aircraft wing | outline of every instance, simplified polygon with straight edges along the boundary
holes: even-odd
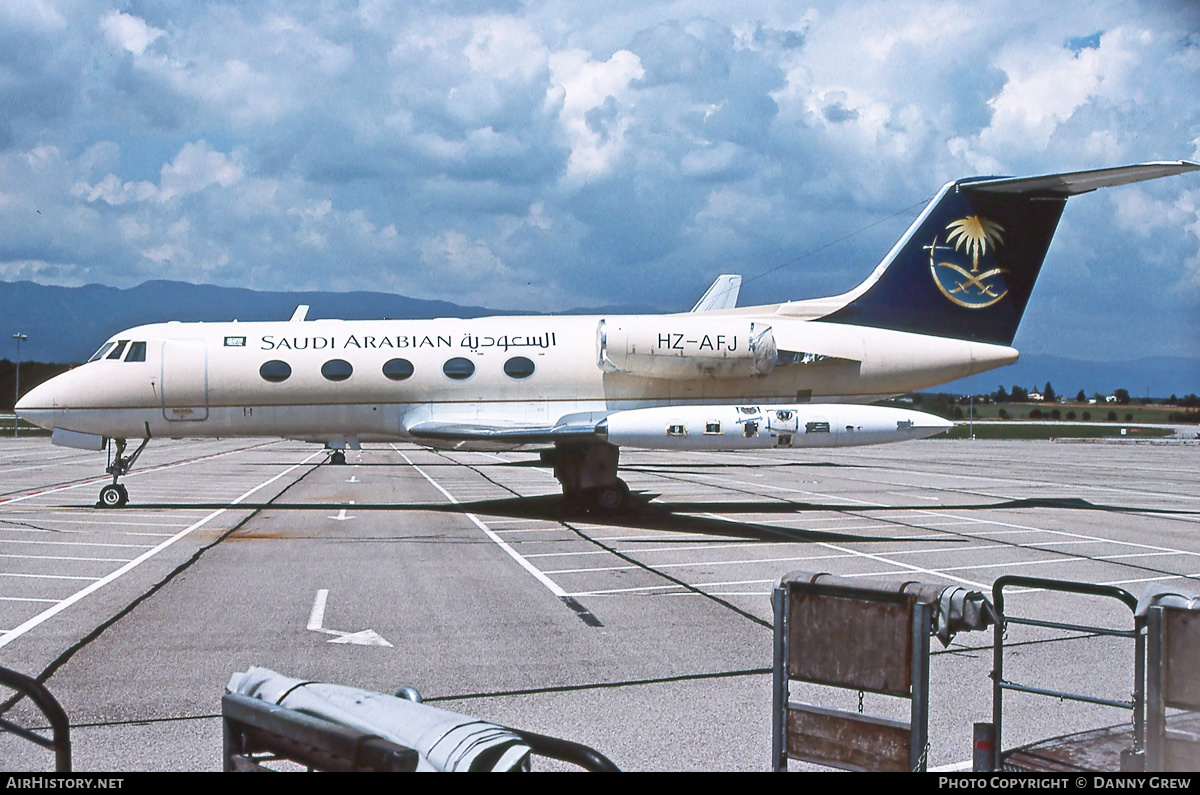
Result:
[[[423,421],[406,428],[414,438],[435,441],[472,441],[519,444],[600,441],[595,429],[596,421],[559,422],[553,425],[509,424],[499,422],[433,421]]]

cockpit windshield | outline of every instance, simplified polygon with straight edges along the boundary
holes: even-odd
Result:
[[[112,347],[116,345],[116,341],[110,341],[103,344],[100,349],[95,352],[87,361],[92,362],[101,359],[110,351]]]

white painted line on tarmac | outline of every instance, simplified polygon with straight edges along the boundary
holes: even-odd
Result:
[[[307,625],[307,629],[311,631],[320,631],[323,623],[328,594],[328,589],[320,589],[317,592]]]
[[[24,559],[43,560],[58,560],[92,562],[127,562],[132,559],[122,558],[102,558],[62,556],[23,555],[19,554],[6,554],[0,554],[0,558]]]
[[[1200,572],[1190,574],[1168,575],[1131,579],[1119,580],[1102,583],[1103,585],[1118,586],[1133,584],[1152,582],[1156,582],[1179,579],[1187,579],[1195,581],[1200,576]]]
[[[944,512],[919,509],[914,513],[941,519],[956,519],[968,524],[987,524],[1019,531],[1044,534],[1088,541],[1190,556],[1200,556],[1200,553],[1139,543],[1029,526]],[[963,580],[936,570],[912,567],[912,570],[942,577],[986,590],[987,586],[967,580]],[[743,481],[743,485],[762,485],[779,490],[797,492],[827,498],[832,495],[827,495],[784,487],[747,483]],[[852,550],[842,550],[894,565],[905,567],[903,564]],[[859,504],[882,507],[884,504],[850,498],[842,498]],[[843,549],[832,544],[821,542],[820,546],[833,549]],[[954,568],[949,570],[960,571],[976,568],[986,568],[981,566]],[[1016,545],[1022,547],[1035,547],[1039,544],[1031,542],[1030,544]],[[1040,561],[1021,565],[1035,565],[1043,561]],[[729,518],[724,518],[725,521],[734,521]],[[1054,542],[1043,542],[1049,544]]]
[[[301,463],[293,465],[247,491],[230,502],[228,506],[212,512],[203,518],[101,579],[56,604],[51,608],[31,618],[20,625],[0,635],[0,649],[21,637],[33,629],[100,589],[131,571],[138,566],[223,514],[255,493],[282,478],[324,452],[320,451],[304,459]],[[102,545],[106,546],[127,546],[125,545]]]
[[[465,512],[466,517],[479,528],[496,544],[522,567],[556,596],[560,598],[569,596],[563,589],[502,539],[474,514]],[[411,460],[408,455],[401,451],[393,444],[393,448],[406,462],[449,500],[452,504],[460,504],[457,499]]]
[[[35,491],[25,495],[13,498],[6,498],[0,497],[0,508],[29,499],[107,482],[111,479],[106,475],[79,483],[42,490]],[[131,472],[126,475],[127,479],[174,468],[198,463],[216,458],[243,452],[251,448],[242,448],[205,455],[190,460],[161,465]]]
[[[91,577],[64,575],[36,574],[30,574],[6,572],[0,572],[0,577],[28,578],[37,579],[74,580],[93,581],[101,579],[97,577]]]
[[[317,592],[307,625],[307,630],[335,636],[326,642],[332,643],[368,646],[378,646],[392,648],[393,645],[373,630],[369,629],[353,632],[347,632],[330,629],[323,627],[324,617],[328,597],[329,589],[321,589]]]
[[[1031,532],[1035,532],[1058,536],[1140,549],[1171,553],[1188,556],[1200,556],[1200,552],[1196,552],[1147,544],[1088,535],[1044,528],[1039,528],[990,520],[981,520],[965,516],[955,517],[971,522],[986,523],[1009,528]],[[951,514],[929,512],[932,516],[954,516]]]
[[[817,546],[844,554],[894,566],[898,568],[950,580],[982,590],[987,590],[989,586],[940,572],[937,570],[892,560],[884,556],[855,550],[827,542],[816,542]],[[715,514],[708,514],[713,518],[736,524],[740,523],[739,520]],[[854,501],[866,504],[877,504],[859,500]]]
[[[84,520],[76,519],[68,517],[62,518],[51,518],[39,515],[36,519],[41,523],[50,524],[63,523],[71,525],[93,525],[116,526],[128,526],[132,517],[126,518],[123,515],[123,521],[106,521]],[[187,523],[164,523],[136,522],[141,526],[178,527],[185,527]],[[47,529],[46,532],[58,532],[60,531]]]
[[[507,535],[514,534],[544,533],[553,532],[563,532],[563,527],[533,527],[531,528],[512,528],[495,531],[499,534],[503,534]]]
[[[42,541],[22,539],[2,539],[0,543],[16,544],[20,546],[35,545],[74,546],[101,547],[131,548],[138,549],[149,549],[154,546],[150,544],[136,544],[93,542],[57,541]]]

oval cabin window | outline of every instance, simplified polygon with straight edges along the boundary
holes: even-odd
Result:
[[[443,373],[449,378],[456,380],[464,380],[470,378],[475,371],[475,364],[469,359],[462,357],[456,357],[447,361],[443,366]]]
[[[508,359],[504,365],[503,369],[506,375],[514,379],[524,379],[529,377],[535,372],[535,363],[527,357],[519,356]]]
[[[278,360],[271,360],[263,364],[260,368],[260,375],[265,381],[276,383],[287,380],[291,374],[291,367],[285,362]]]
[[[399,381],[404,380],[412,376],[414,372],[414,367],[410,361],[400,358],[388,360],[383,366],[382,369],[383,374],[390,380]]]
[[[321,372],[322,376],[331,381],[338,382],[346,380],[351,376],[353,369],[350,363],[344,360],[338,359],[334,359],[326,362],[321,368]]]

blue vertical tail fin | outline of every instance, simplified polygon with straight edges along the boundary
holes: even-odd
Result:
[[[958,180],[944,187],[872,275],[848,295],[848,303],[821,320],[1007,345],[1012,343],[1068,197],[1092,190],[1158,178],[1200,169],[1200,164],[1181,160],[1033,177],[1005,178],[985,177]]]

